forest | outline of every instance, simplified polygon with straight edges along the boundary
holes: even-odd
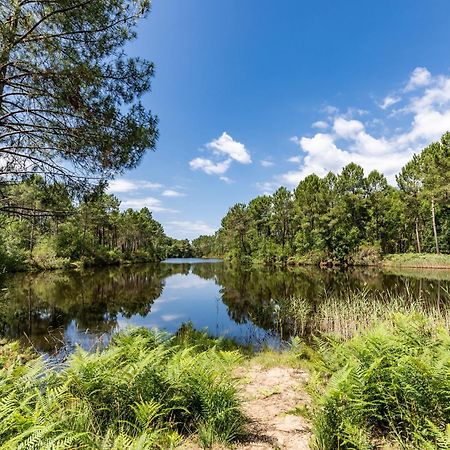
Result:
[[[172,254],[172,248],[184,248],[186,244],[176,242],[166,237],[162,228],[153,218],[149,210],[120,212],[118,200],[105,194],[106,182],[126,170],[137,167],[145,153],[155,149],[159,134],[157,116],[142,103],[142,97],[150,91],[155,64],[143,58],[127,56],[124,45],[136,38],[135,28],[138,21],[148,15],[151,5],[149,1],[108,0],[99,2],[70,0],[58,1],[12,1],[1,2],[0,13],[0,267],[4,270],[39,269],[62,267],[75,262],[85,265],[111,264],[124,260],[158,260]]]
[[[397,186],[390,185],[384,175],[374,170],[366,176],[362,167],[352,163],[343,168],[339,174],[329,173],[323,178],[313,174],[302,180],[292,193],[282,186],[272,195],[257,196],[247,204],[239,203],[231,207],[221,222],[221,227],[214,236],[201,236],[192,242],[193,251],[196,256],[220,256],[232,261],[262,263],[266,264],[283,263],[300,264],[304,263],[353,264],[357,265],[376,264],[384,254],[427,253],[445,254],[450,253],[450,134],[446,132],[439,142],[432,143],[411,159],[396,177]]]
[[[272,195],[258,196],[247,204],[239,203],[231,207],[222,220],[221,228],[212,236],[202,236],[192,241],[169,238],[148,209],[121,211],[119,199],[107,193],[107,184],[102,184],[75,201],[65,183],[47,182],[40,175],[33,175],[4,188],[5,203],[0,214],[0,263],[3,270],[50,269],[76,265],[91,266],[133,262],[158,261],[170,257],[222,257],[232,262],[268,264],[319,264],[376,265],[387,254],[424,253],[448,254],[450,250],[450,187],[446,181],[450,176],[450,133],[445,133],[439,142],[432,143],[405,165],[396,178],[397,186],[391,186],[383,174],[373,170],[366,176],[362,167],[352,163],[343,168],[339,174],[330,173],[322,178],[314,174],[306,177],[293,191],[281,187]]]
[[[188,240],[177,240],[166,236],[162,226],[152,217],[152,213],[146,207],[138,211],[130,209],[121,212],[119,199],[105,193],[103,186],[86,196],[77,202],[72,200],[66,187],[59,183],[47,184],[41,176],[33,176],[20,183],[12,185],[5,191],[10,202],[14,204],[14,211],[9,214],[4,211],[0,215],[0,266],[3,270],[14,271],[30,269],[48,269],[63,268],[71,265],[98,266],[128,262],[154,262],[170,257],[191,257],[191,247]]]

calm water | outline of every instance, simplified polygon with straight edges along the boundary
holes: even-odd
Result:
[[[380,292],[406,295],[409,302],[416,302],[437,314],[450,317],[450,271],[386,273],[376,270],[326,271],[313,268],[300,268],[293,270],[248,270],[228,267],[219,260],[175,259],[156,264],[67,272],[51,272],[36,274],[16,274],[0,278],[0,335],[31,342],[37,350],[52,354],[70,351],[78,344],[88,349],[102,342],[106,342],[111,334],[128,326],[156,327],[173,333],[185,322],[191,321],[196,329],[208,329],[210,334],[231,337],[243,343],[278,345],[280,332],[289,335],[289,324],[282,324],[278,313],[279,305],[294,297],[302,299],[302,307],[305,311],[305,324],[300,331],[305,334],[315,333],[315,327],[337,325],[333,314],[339,315],[340,301],[348,311],[349,293],[363,293],[363,303],[369,298],[377,298]],[[320,313],[320,321],[309,320]]]

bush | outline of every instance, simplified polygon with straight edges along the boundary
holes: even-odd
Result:
[[[302,255],[297,255],[289,258],[288,263],[290,265],[311,265],[318,266],[329,261],[329,258],[325,251],[311,251],[306,253]]]
[[[29,263],[32,267],[42,270],[55,269],[61,269],[67,267],[69,264],[69,259],[67,258],[58,257],[56,249],[56,239],[53,237],[45,236],[41,236],[38,240],[36,245],[33,249]]]
[[[207,448],[215,442],[229,444],[241,434],[245,422],[236,394],[235,383],[228,373],[241,357],[238,352],[218,350],[214,344],[202,351],[191,345],[180,345],[179,339],[142,329],[119,333],[106,349],[91,354],[78,349],[68,360],[66,366],[57,370],[48,369],[40,358],[24,363],[22,358],[11,356],[15,347],[10,347],[0,366],[0,448],[73,449],[123,448],[166,449],[174,448],[187,434],[198,433],[200,442]]]
[[[29,242],[27,242],[24,236],[27,234],[26,225],[23,221],[16,220],[5,223],[0,216],[0,273],[24,270],[26,267],[26,261],[29,254]]]
[[[382,260],[381,249],[378,245],[361,245],[350,257],[350,261],[351,265],[358,266],[376,266],[380,265]]]
[[[316,411],[314,420],[315,448],[322,450],[347,449],[375,449],[391,443],[404,449],[450,449],[450,335],[445,329],[437,327],[432,321],[419,316],[396,315],[391,322],[385,322],[361,333],[346,342],[330,339],[319,341],[319,362],[314,362],[320,380],[316,388]]]

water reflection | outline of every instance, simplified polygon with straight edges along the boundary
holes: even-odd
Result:
[[[349,292],[365,291],[374,296],[382,292],[404,295],[445,317],[449,315],[450,272],[444,271],[431,272],[385,273],[372,269],[362,269],[347,271],[325,271],[312,268],[298,268],[294,270],[248,270],[215,262],[177,261],[167,263],[69,272],[52,272],[36,274],[20,274],[4,277],[0,282],[0,333],[8,338],[28,340],[40,351],[51,353],[64,348],[70,350],[76,344],[89,348],[118,329],[131,325],[163,328],[171,332],[176,331],[182,323],[191,320],[196,328],[207,328],[211,334],[229,336],[245,342],[258,343],[265,342],[276,345],[280,328],[277,306],[293,297],[302,298],[305,310],[305,322],[300,329],[305,333],[313,333],[321,327],[326,313],[334,308],[325,302],[331,297],[335,299],[348,297]],[[288,319],[282,326],[288,336],[291,324]],[[322,321],[312,320],[319,313]]]

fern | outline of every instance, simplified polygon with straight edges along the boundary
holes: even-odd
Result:
[[[224,344],[186,327],[183,336],[169,337],[163,333],[141,329],[127,330],[114,337],[108,348],[91,353],[78,349],[62,367],[48,368],[40,358],[22,360],[14,355],[20,348],[13,343],[9,347],[0,367],[0,447],[6,449],[169,449],[179,445],[183,434],[198,433],[206,426],[211,432],[211,442],[230,443],[240,435],[244,419],[236,393],[235,383],[229,374],[241,357],[238,351],[220,351]]]
[[[435,326],[433,322],[417,315],[406,316],[397,314],[387,321],[360,333],[348,341],[331,345],[327,339],[318,346],[318,352],[323,362],[317,366],[319,375],[315,378],[319,386],[316,390],[316,412],[314,420],[315,434],[315,448],[323,450],[342,449],[373,449],[377,440],[395,441],[401,448],[420,448],[436,450],[449,448],[449,433],[446,427],[450,422],[450,336],[447,330]],[[324,375],[323,366],[329,369]]]

